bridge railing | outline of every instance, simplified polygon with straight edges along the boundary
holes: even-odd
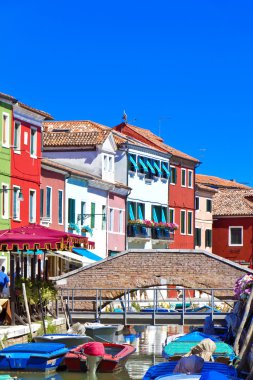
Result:
[[[235,300],[232,288],[185,288],[181,287],[177,289],[164,287],[158,287],[154,288],[136,288],[132,289],[118,288],[99,288],[95,289],[89,288],[64,288],[60,289],[60,294],[67,304],[69,310],[72,314],[93,315],[97,321],[103,316],[122,313],[121,318],[127,323],[129,316],[140,315],[145,319],[145,316],[152,315],[154,324],[157,317],[165,317],[165,312],[178,318],[180,314],[182,325],[189,316],[211,315],[212,319],[226,315],[233,307]]]

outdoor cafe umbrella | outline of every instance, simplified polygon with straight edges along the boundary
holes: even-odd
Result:
[[[12,323],[14,324],[15,303],[14,286],[14,257],[13,252],[32,250],[36,251],[38,249],[46,251],[47,250],[59,250],[68,249],[76,244],[80,244],[87,241],[86,237],[52,229],[36,224],[29,224],[29,225],[22,227],[0,231],[0,251],[11,251],[10,258],[10,276],[11,286],[10,291],[11,297]]]
[[[40,225],[35,224],[31,224],[26,226],[12,229],[4,230],[0,231],[0,250],[14,251],[19,250],[30,250],[43,249],[41,250],[58,249],[56,250],[67,248],[70,246],[74,246],[74,244],[79,244],[83,242],[87,242],[87,238],[85,237],[69,233],[48,228]]]

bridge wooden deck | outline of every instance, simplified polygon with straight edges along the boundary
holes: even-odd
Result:
[[[109,288],[111,289],[71,288],[61,289],[61,302],[58,306],[57,310],[62,316],[64,309],[64,300],[71,317],[73,323],[78,322],[82,323],[98,321],[109,324],[138,325],[166,325],[170,324],[187,325],[202,325],[206,317],[210,315],[214,322],[218,324],[225,324],[225,319],[227,312],[231,307],[235,301],[231,288],[213,289],[180,288],[182,298],[168,298],[161,295],[163,290],[165,295],[170,290],[175,290],[175,288],[161,287],[156,288],[122,289]],[[181,308],[167,310],[165,312],[160,311],[161,304],[173,306],[178,303],[181,304]],[[191,290],[197,290],[203,292],[204,298],[189,296]],[[140,292],[145,290],[149,291],[149,295],[148,299],[143,300]],[[193,306],[198,304],[209,309],[195,311]],[[220,304],[228,306],[225,310],[218,310],[215,305]],[[139,293],[137,298],[131,300],[131,293]],[[115,311],[115,302],[121,306]],[[147,307],[151,310],[138,311]],[[134,304],[140,308],[133,307]],[[166,309],[166,306],[161,308]]]
[[[145,312],[129,312],[125,313],[108,312],[99,314],[98,320],[102,323],[109,324],[137,325],[166,325],[170,324],[185,325],[202,325],[206,317],[211,314],[207,313],[187,313],[177,312],[173,313]],[[79,322],[81,323],[90,322],[94,322],[97,318],[96,312],[72,312],[71,316],[73,323]],[[213,316],[213,321],[218,324],[221,325],[225,324],[225,318],[228,313],[215,313]]]

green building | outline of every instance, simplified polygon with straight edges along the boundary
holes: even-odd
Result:
[[[0,230],[6,229],[10,228],[11,207],[11,196],[10,192],[11,184],[11,152],[10,145],[11,147],[12,115],[12,97],[0,93]]]

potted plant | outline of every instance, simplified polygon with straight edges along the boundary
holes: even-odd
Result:
[[[90,237],[91,236],[93,235],[93,231],[89,225],[85,225],[87,226],[82,226],[81,228],[81,232],[86,233],[86,232],[90,233]]]
[[[74,223],[69,223],[68,228],[69,231],[76,231],[78,234],[80,231],[78,225]]]

